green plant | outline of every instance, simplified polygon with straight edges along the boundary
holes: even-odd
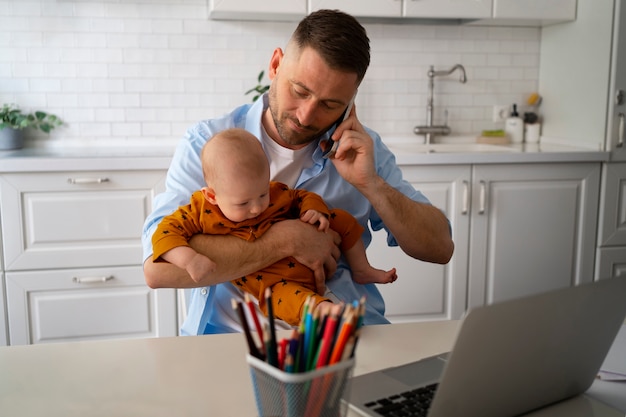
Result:
[[[4,104],[0,111],[0,130],[7,128],[11,128],[17,130],[21,130],[28,127],[41,130],[46,133],[48,133],[53,129],[63,124],[63,121],[55,115],[40,111],[36,111],[32,113],[25,113],[14,104]]]
[[[256,93],[255,97],[254,95],[252,101],[254,102],[266,92],[269,90],[269,85],[265,85],[261,84],[264,75],[264,71],[262,70],[258,75],[257,82],[258,80],[258,84],[254,87],[246,92],[245,95],[247,95],[251,93],[256,92]]]

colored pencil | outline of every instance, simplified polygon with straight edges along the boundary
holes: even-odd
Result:
[[[267,309],[268,315],[269,337],[269,344],[267,352],[267,362],[274,366],[278,366],[277,346],[277,342],[275,328],[273,309],[271,290],[270,288],[266,288],[265,295]]]
[[[231,299],[231,304],[233,308],[237,313],[239,317],[242,327],[244,333],[246,338],[250,354],[260,359],[264,359],[262,355],[252,337],[245,314],[243,309],[243,305],[235,299]]]

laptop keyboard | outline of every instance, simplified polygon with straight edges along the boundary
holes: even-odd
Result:
[[[386,417],[426,417],[431,403],[438,385],[439,384],[435,383],[427,386],[370,402],[364,405],[374,412]]]

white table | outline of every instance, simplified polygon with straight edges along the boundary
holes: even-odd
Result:
[[[0,347],[0,416],[9,417],[45,416],[49,417],[94,416],[151,416],[190,416],[241,417],[257,415],[248,368],[245,360],[246,348],[244,336],[240,334],[125,340],[115,340],[39,345]],[[452,345],[459,325],[457,321],[385,325],[364,327],[357,351],[356,375],[386,367],[398,365],[449,350]],[[616,385],[621,387],[620,395],[626,398],[626,385]]]

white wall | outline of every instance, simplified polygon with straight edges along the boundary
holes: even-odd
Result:
[[[545,102],[550,104],[543,107],[545,116],[548,121],[544,126],[543,134],[551,139],[602,148],[605,142],[611,55],[611,42],[613,27],[613,0],[578,0],[577,21],[543,28],[541,52],[540,90]]]
[[[175,144],[188,125],[200,119],[218,116],[237,105],[252,100],[243,93],[256,84],[256,75],[266,67],[274,47],[283,47],[296,23],[211,21],[207,19],[206,0],[0,0],[0,103],[14,102],[27,109],[45,109],[61,116],[68,124],[47,138],[41,133],[33,144],[83,144],[116,145],[127,143]],[[457,82],[457,73],[448,79],[436,79],[436,123],[442,121],[444,108],[449,108],[449,121],[454,133],[474,135],[483,129],[498,127],[491,122],[492,105],[524,102],[527,96],[538,88],[541,29],[461,26],[366,24],[372,44],[372,64],[360,90],[357,105],[361,121],[382,133],[411,134],[413,126],[424,123],[428,65],[444,70],[459,62],[467,69],[469,81],[464,85]]]

